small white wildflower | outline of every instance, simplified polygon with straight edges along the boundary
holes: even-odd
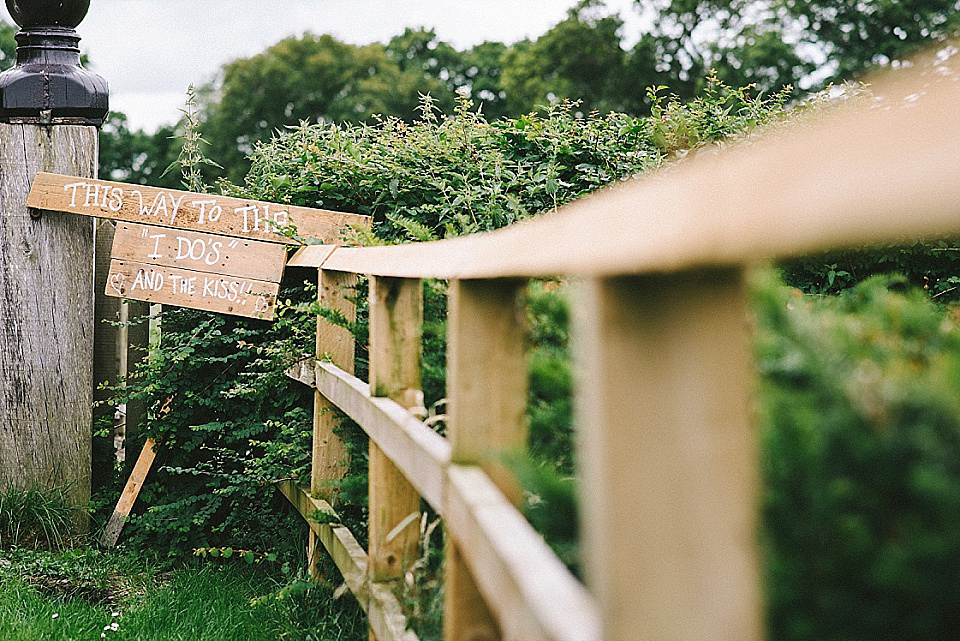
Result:
[[[54,619],[58,618],[59,614],[57,613],[53,613],[52,615],[52,619]]]
[[[101,633],[101,638],[106,638],[106,634],[105,633]]]
[[[120,616],[120,612],[114,612],[110,615],[113,617],[118,617]]]
[[[103,627],[104,632],[105,631],[110,630],[110,625],[107,625]]]
[[[118,626],[119,628],[118,623],[115,622],[110,625],[110,629],[117,632]]]

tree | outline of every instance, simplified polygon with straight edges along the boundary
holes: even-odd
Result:
[[[814,62],[800,55],[788,34],[796,30],[793,21],[784,19],[786,14],[773,5],[780,0],[637,0],[653,27],[643,35],[633,54],[653,63],[663,79],[659,84],[668,85],[671,91],[686,99],[696,96],[705,88],[705,78],[712,69],[725,84],[737,87],[754,84],[759,91],[776,92],[787,86],[799,87],[815,68]]]
[[[18,28],[0,20],[0,72],[12,67],[16,60],[16,52],[17,44],[15,38]]]
[[[843,78],[858,74],[867,69],[894,65],[924,46],[944,41],[956,35],[960,29],[960,3],[956,0],[861,0],[855,3],[842,0],[777,0],[784,10],[801,22],[804,29],[804,41],[823,47],[833,68],[833,78]]]
[[[129,129],[127,117],[122,113],[116,112],[109,115],[100,132],[100,146],[99,165],[100,176],[105,179],[162,187],[179,188],[178,177],[172,172],[164,176],[164,171],[176,157],[177,151],[174,126],[162,127],[152,135],[140,130],[133,131]]]
[[[453,49],[439,44],[429,32],[408,32],[387,46],[378,43],[362,46],[349,45],[328,35],[287,38],[254,57],[234,61],[225,66],[219,86],[209,87],[200,97],[204,114],[203,135],[211,144],[210,155],[226,168],[228,176],[236,182],[242,178],[246,170],[245,156],[251,152],[257,142],[269,139],[276,130],[300,122],[371,122],[379,115],[414,119],[421,94],[432,93],[452,107],[453,96],[444,81],[450,73]]]
[[[507,112],[515,115],[565,99],[582,101],[583,109],[605,111],[625,109],[622,87],[626,82],[624,73],[627,56],[621,45],[619,32],[624,22],[617,16],[604,14],[601,0],[583,0],[569,10],[566,18],[534,41],[527,40],[516,44],[504,53],[502,83],[506,96]]]
[[[828,82],[849,79],[875,67],[894,66],[923,46],[943,41],[960,31],[960,0],[724,0],[636,0],[653,27],[641,39],[641,47],[653,46],[657,69],[666,75],[664,83],[686,98],[695,95],[703,88],[701,80],[712,67],[725,83],[735,86],[753,83],[762,91],[771,91],[789,85],[805,90],[818,88]]]

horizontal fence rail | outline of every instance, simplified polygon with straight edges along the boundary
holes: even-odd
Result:
[[[311,522],[311,528],[344,573],[345,581],[370,614],[373,636],[383,641],[410,637],[389,586],[398,584],[416,551],[421,497],[444,519],[446,533],[444,638],[588,641],[757,641],[763,636],[757,525],[758,475],[750,407],[750,374],[743,272],[755,261],[844,247],[960,234],[960,86],[955,58],[877,82],[872,99],[856,100],[718,150],[709,148],[650,177],[627,181],[563,207],[549,216],[490,233],[421,244],[364,248],[302,247],[288,264],[319,269],[320,303],[352,320],[357,275],[370,277],[370,384],[353,377],[353,346],[349,333],[318,317],[317,360],[297,365],[289,375],[316,388],[313,483],[309,492],[286,483],[279,487],[306,517],[335,499],[330,487],[345,471],[343,447],[332,430],[334,407],[356,421],[370,437],[370,541],[365,552],[342,526]],[[577,280],[572,338],[576,359],[582,541],[587,587],[569,573],[517,509],[522,493],[497,456],[526,443],[525,288],[528,279],[559,276]],[[416,416],[422,403],[419,366],[423,284],[425,278],[449,280],[447,438],[441,437]]]
[[[718,154],[704,152],[669,169],[607,188],[560,208],[555,214],[489,233],[413,245],[337,249],[322,265],[326,269],[385,276],[450,279],[615,275],[741,264],[765,258],[789,256],[848,246],[960,233],[960,185],[955,176],[960,157],[960,85],[945,71],[928,78],[909,75],[875,83],[876,100],[865,106],[854,102],[758,139],[732,145]],[[950,60],[949,74],[957,74],[956,60]]]

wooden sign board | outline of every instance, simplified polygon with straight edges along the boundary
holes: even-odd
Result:
[[[279,283],[260,281],[193,271],[112,260],[106,291],[108,295],[151,302],[270,320],[275,316],[276,297],[279,290]]]
[[[129,262],[138,262],[150,265],[172,267],[259,280],[280,282],[286,261],[286,248],[282,245],[218,235],[200,233],[121,222],[116,226],[111,258]]]
[[[369,226],[371,217],[355,214],[276,204],[222,196],[202,194],[46,173],[38,173],[28,196],[27,206],[35,209],[50,210],[124,221],[287,244],[300,244],[279,231],[293,225],[300,237],[320,239],[325,244],[341,244],[341,233],[351,226]]]
[[[106,295],[269,320],[274,319],[277,296],[286,258],[286,251],[283,245],[210,234],[201,234],[159,227],[146,226],[129,223],[119,223],[115,235],[106,290]]]
[[[27,207],[118,220],[106,290],[106,295],[270,320],[275,317],[276,299],[286,260],[285,245],[298,244],[286,231],[294,227],[299,237],[321,239],[325,245],[340,245],[342,233],[350,226],[369,227],[371,220],[368,216],[157,188],[39,172],[35,179],[27,200]]]

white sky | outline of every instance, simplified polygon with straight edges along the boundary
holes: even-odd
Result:
[[[111,110],[126,112],[132,127],[153,130],[159,125],[177,121],[188,85],[200,85],[212,79],[222,64],[236,58],[254,55],[287,36],[311,32],[318,34],[328,33],[354,45],[385,41],[409,27],[434,27],[439,38],[462,48],[490,39],[510,43],[528,37],[534,38],[562,19],[575,0],[92,0],[89,13],[78,29],[82,50],[90,56],[92,70],[106,78],[110,86]],[[630,26],[636,22],[633,0],[607,0],[609,9],[619,10]],[[5,8],[0,14],[5,21],[12,22]]]

